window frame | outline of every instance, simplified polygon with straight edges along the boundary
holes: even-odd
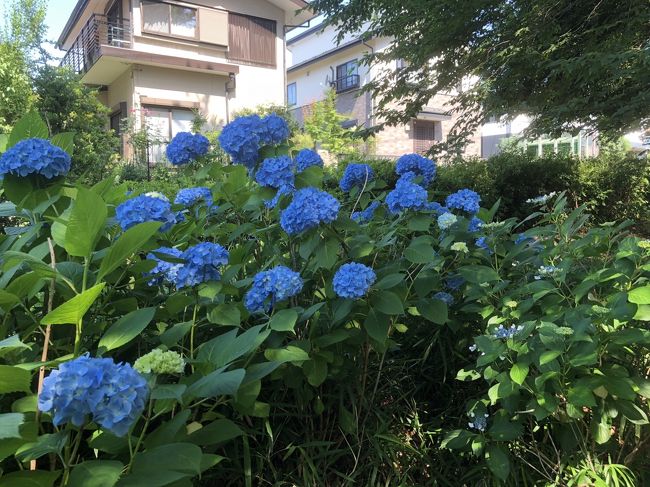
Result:
[[[343,63],[336,65],[335,71],[336,77],[334,81],[335,89],[337,93],[341,93],[356,89],[360,87],[361,83],[359,72],[359,63],[358,58],[354,58]],[[354,69],[352,70],[346,68],[346,74],[342,76],[339,74],[342,68],[346,67],[354,63]],[[346,81],[355,76],[356,76],[356,81],[351,83]],[[341,85],[340,80],[346,80],[345,85]]]
[[[145,34],[188,40],[200,41],[200,31],[199,33],[200,23],[199,19],[200,11],[198,7],[181,4],[173,2],[161,1],[157,2],[152,0],[140,0],[141,22],[141,31]],[[172,7],[186,8],[195,11],[195,36],[187,36],[171,33],[172,23]],[[149,30],[145,28],[145,5],[168,5],[168,32],[164,32]]]
[[[158,161],[152,160],[151,148],[154,146],[163,146],[166,148],[173,138],[173,111],[186,111],[193,114],[193,109],[181,106],[164,105],[153,103],[142,104],[142,110],[145,112],[148,110],[167,111],[169,133],[165,136],[161,134],[161,138],[166,136],[167,141],[163,143],[153,144],[148,144],[147,151],[147,163],[151,165],[159,164],[163,161]],[[145,114],[140,121],[143,125],[147,123],[147,115]]]
[[[292,82],[287,85],[287,106],[291,107],[297,105],[297,82]],[[291,101],[291,97],[289,96],[290,90],[290,88],[293,88],[293,102]]]

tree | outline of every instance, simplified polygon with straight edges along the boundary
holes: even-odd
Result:
[[[369,56],[368,63],[404,59],[406,67],[374,81],[366,87],[377,97],[378,114],[390,124],[403,123],[411,119],[435,93],[454,92],[460,84],[471,80],[470,87],[454,96],[452,105],[463,115],[453,128],[450,140],[451,145],[461,145],[470,133],[490,115],[509,116],[525,113],[534,117],[528,135],[574,133],[581,129],[595,129],[604,134],[618,135],[649,123],[650,110],[650,2],[635,0],[513,0],[432,0],[313,0],[310,6],[326,16],[328,23],[337,26],[339,37],[355,32],[364,32],[364,37],[386,37],[395,39],[386,50]]]
[[[31,86],[24,57],[20,51],[10,44],[0,42],[0,133],[8,132],[13,125],[30,107],[33,99]]]
[[[328,89],[323,100],[316,102],[309,106],[304,118],[304,130],[311,138],[315,142],[320,144],[322,148],[336,155],[353,152],[354,148],[354,141],[351,131],[343,127],[342,124],[348,117],[337,112],[336,105],[336,92],[332,89]]]
[[[37,57],[42,61],[48,60],[48,56],[46,52],[42,47],[46,37],[47,31],[45,20],[47,9],[47,0],[10,0],[5,7],[5,27],[0,30],[0,42],[10,44],[16,47],[23,55],[28,60]]]
[[[108,166],[117,149],[118,139],[112,130],[107,130],[107,118],[109,110],[98,100],[96,90],[81,83],[79,76],[67,69],[49,66],[42,66],[33,81],[34,90],[37,96],[35,107],[48,124],[51,133],[75,132],[75,143],[73,157],[72,175],[88,182],[96,182],[106,175]]]

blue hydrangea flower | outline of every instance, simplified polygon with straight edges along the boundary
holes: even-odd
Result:
[[[145,195],[141,195],[134,198],[130,199],[119,205],[116,209],[116,217],[123,231],[125,231],[133,226],[144,222],[153,221],[163,222],[163,226],[159,230],[166,231],[170,228],[177,222],[176,215],[172,212],[170,204],[168,200],[153,196]]]
[[[164,260],[165,256],[180,259],[182,256],[182,252],[178,249],[166,247],[161,247],[151,253],[147,254],[147,259],[155,261],[158,264],[149,272],[144,274],[144,277],[152,277],[148,282],[148,285],[153,286],[161,284],[165,282],[169,284],[174,284],[177,279],[178,271],[182,265],[181,263],[171,262]],[[155,254],[162,255],[159,257]]]
[[[351,219],[360,223],[364,223],[368,222],[373,218],[375,210],[381,205],[378,201],[373,201],[365,210],[358,212],[352,212]]]
[[[24,177],[30,174],[38,174],[50,179],[60,176],[66,175],[69,171],[71,166],[71,158],[64,150],[45,139],[35,138],[30,138],[19,142],[7,150],[0,158],[0,178],[7,174]]]
[[[342,178],[339,185],[342,191],[349,192],[353,187],[363,188],[368,183],[374,179],[374,172],[370,166],[366,164],[351,163],[346,167]]]
[[[479,218],[475,216],[473,216],[470,220],[468,227],[468,231],[472,233],[477,232],[483,225],[483,221]]]
[[[333,279],[333,288],[335,293],[340,297],[354,299],[358,299],[366,295],[369,289],[376,279],[376,274],[371,268],[362,264],[353,262],[342,265],[336,273]]]
[[[441,291],[435,294],[434,294],[433,298],[444,302],[445,303],[449,306],[450,306],[454,303],[454,299],[452,295],[446,292]]]
[[[294,169],[294,163],[290,157],[286,156],[282,156],[274,158],[268,158],[263,161],[255,175],[256,181],[262,186],[278,189],[286,186],[293,187],[295,178]]]
[[[468,422],[468,426],[481,432],[485,431],[487,427],[489,415],[485,413],[482,415],[476,416],[472,411],[469,415],[472,419],[472,421]]]
[[[476,192],[468,189],[462,189],[448,196],[446,200],[446,206],[451,209],[459,209],[471,214],[475,214],[479,211],[481,198]]]
[[[261,145],[279,145],[286,141],[290,135],[290,130],[285,119],[273,113],[264,117],[261,121],[259,135]]]
[[[399,158],[396,163],[396,173],[401,176],[408,172],[412,172],[417,176],[422,176],[422,186],[427,188],[434,179],[436,174],[436,169],[435,162],[418,154],[406,154]]]
[[[437,222],[438,226],[441,230],[447,230],[457,222],[457,217],[451,213],[447,212],[448,213],[444,213],[437,218]]]
[[[297,172],[299,173],[312,166],[318,166],[323,167],[324,163],[320,155],[316,152],[312,150],[308,149],[303,149],[296,155],[294,159],[297,167]]]
[[[275,196],[270,200],[264,200],[264,204],[266,207],[271,209],[276,207],[281,197],[285,195],[292,194],[295,190],[294,186],[284,186],[279,188]]]
[[[445,207],[436,202],[428,202],[424,207],[424,209],[435,212],[438,215],[449,212],[448,208]]]
[[[221,147],[232,159],[233,163],[238,164],[243,164],[250,170],[254,169],[258,162],[260,143],[260,134],[262,131],[262,121],[258,115],[251,115],[237,118],[224,127],[218,139]]]
[[[427,208],[427,201],[428,195],[426,190],[421,186],[410,182],[414,177],[414,173],[408,172],[397,181],[395,189],[388,194],[386,198],[386,203],[391,214],[397,214],[405,210],[410,209],[419,210]]]
[[[519,332],[523,330],[523,326],[521,325],[517,326],[513,325],[507,328],[501,324],[494,332],[493,335],[495,338],[502,339],[508,339],[513,337]]]
[[[173,138],[167,146],[166,151],[167,158],[173,165],[181,165],[186,164],[208,153],[210,144],[208,139],[204,136],[200,134],[193,134],[189,132],[178,132]]]
[[[452,275],[447,278],[445,282],[446,287],[451,290],[454,291],[458,290],[465,283],[465,279],[462,276],[458,275]]]
[[[117,436],[124,436],[143,411],[149,391],[146,380],[128,364],[115,364],[111,358],[91,358],[85,355],[60,365],[43,380],[43,388],[38,398],[39,411],[51,413],[55,426],[70,422],[79,428],[91,418],[104,429]]]
[[[308,229],[314,228],[323,223],[330,223],[336,220],[340,206],[339,201],[334,197],[328,193],[314,188],[304,188],[295,193],[292,201],[287,208],[282,211],[280,219],[281,227],[289,234],[296,234]]]
[[[188,208],[197,205],[203,205],[209,208],[213,208],[213,199],[211,190],[206,187],[196,187],[192,188],[184,188],[180,190],[175,197],[174,204],[181,205]]]
[[[488,252],[488,254],[492,254],[493,252],[488,243],[487,238],[483,236],[477,239],[476,238],[475,244],[477,247]]]
[[[296,295],[302,290],[303,282],[299,274],[284,266],[277,266],[272,269],[260,272],[254,276],[252,288],[246,293],[244,300],[244,305],[251,313],[266,312],[270,311],[275,304]]]
[[[176,281],[176,287],[179,289],[194,286],[204,282],[219,280],[221,276],[219,268],[228,263],[229,254],[227,250],[218,244],[207,242],[203,242],[187,249],[180,257],[186,262],[178,269]]]

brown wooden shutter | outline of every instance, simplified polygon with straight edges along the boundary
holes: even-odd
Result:
[[[414,152],[419,153],[427,153],[435,141],[435,123],[431,121],[426,121],[416,120],[413,122],[414,144]]]
[[[232,13],[228,15],[229,23],[229,44],[228,59],[239,62],[272,67],[276,67],[276,22],[272,20]]]

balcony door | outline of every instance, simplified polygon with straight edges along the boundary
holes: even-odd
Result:
[[[118,47],[123,47],[122,45],[127,39],[125,32],[123,9],[123,4],[122,0],[115,0],[107,12],[106,17],[107,38],[108,44]]]
[[[156,106],[145,106],[143,111],[150,145],[148,157],[150,165],[162,162],[166,160],[165,154],[167,145],[172,138],[179,132],[187,132],[191,131],[193,121],[195,117],[191,110],[183,108],[171,108]]]

